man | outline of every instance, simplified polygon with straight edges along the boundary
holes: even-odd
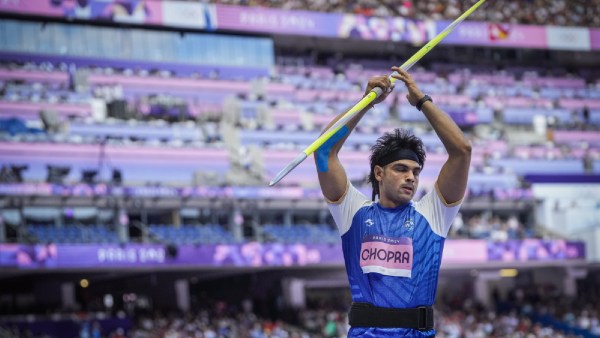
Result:
[[[422,111],[444,145],[449,156],[439,174],[434,189],[417,202],[412,201],[418,186],[420,173],[426,160],[423,142],[413,135],[398,129],[381,137],[372,148],[370,180],[373,187],[373,201],[379,195],[378,202],[373,202],[351,185],[338,158],[338,153],[349,134],[370,107],[360,112],[318,150],[315,156],[320,185],[342,237],[343,252],[353,300],[349,315],[351,329],[347,337],[434,337],[432,308],[435,298],[444,242],[465,193],[471,154],[471,145],[454,121],[433,103],[430,97],[422,93],[411,76],[397,67],[392,67],[398,74],[393,77],[403,82],[408,90],[407,98],[410,104]],[[375,104],[383,101],[393,88],[388,77],[382,76],[369,79],[366,94],[377,86],[384,92]]]

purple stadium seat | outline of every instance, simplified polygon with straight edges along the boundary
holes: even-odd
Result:
[[[69,75],[65,72],[61,72],[55,71],[51,72],[37,71],[33,71],[16,69],[12,70],[4,69],[0,69],[0,80],[19,80],[30,83],[42,83],[63,84],[67,84],[69,81]]]
[[[39,118],[39,113],[43,110],[47,110],[56,111],[60,117],[64,118],[70,116],[86,117],[91,115],[91,106],[88,104],[66,104],[44,103],[40,102],[36,103],[30,102],[20,102],[0,101],[0,117],[18,117],[27,120],[34,120]]]

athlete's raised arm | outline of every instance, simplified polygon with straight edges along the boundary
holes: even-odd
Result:
[[[421,110],[442,142],[449,156],[441,170],[436,183],[438,191],[446,204],[449,205],[461,201],[465,194],[471,157],[471,145],[455,122],[443,111],[434,104],[428,96],[424,95],[417,86],[413,78],[405,71],[397,67],[393,67],[399,74],[396,78],[404,82],[408,90],[407,98],[410,104]]]
[[[367,111],[374,105],[384,100],[392,89],[392,85],[387,75],[374,77],[369,80],[365,91],[365,95],[369,93],[374,87],[379,87],[383,90],[383,94],[371,104],[360,112],[318,149],[315,153],[315,159],[320,186],[325,198],[332,202],[338,201],[343,197],[347,187],[347,175],[337,155],[345,141],[357,124]],[[344,115],[344,112],[335,118],[325,129],[326,130]]]

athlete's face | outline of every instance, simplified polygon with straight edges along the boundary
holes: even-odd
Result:
[[[413,198],[418,186],[419,179],[419,175],[421,171],[421,166],[416,162],[412,160],[399,160],[382,167],[376,165],[374,170],[375,176],[379,183],[380,199],[380,203],[386,207],[395,207],[407,203]]]

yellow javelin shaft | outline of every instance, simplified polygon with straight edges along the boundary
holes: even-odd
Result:
[[[310,145],[295,159],[285,168],[279,172],[275,178],[268,185],[272,186],[278,182],[299,164],[319,148],[348,122],[352,118],[358,113],[364,109],[380,95],[382,94],[382,90],[376,87],[368,94],[349,110],[332,126]],[[487,0],[480,0],[476,3],[425,45],[410,58],[399,67],[407,71],[417,62],[432,49],[450,33],[454,30],[455,27],[463,21]],[[390,81],[393,83],[397,80],[392,77],[396,72],[390,76]]]

